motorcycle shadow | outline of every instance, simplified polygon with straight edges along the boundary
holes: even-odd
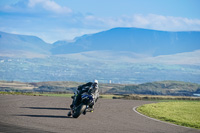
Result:
[[[20,107],[23,108],[34,109],[38,109],[51,110],[70,110],[70,108],[59,108],[45,107]]]
[[[17,116],[24,116],[29,117],[42,118],[73,118],[71,117],[65,116],[51,115],[14,115]]]
[[[44,118],[72,118],[67,116],[53,115],[39,115],[25,114],[21,114],[19,115],[14,115],[17,116],[24,116],[29,117]],[[70,108],[61,108],[47,107],[19,107],[24,109],[39,110],[53,110],[51,111],[55,110],[59,110],[57,111],[61,110],[59,111],[65,110],[63,111],[70,110]]]

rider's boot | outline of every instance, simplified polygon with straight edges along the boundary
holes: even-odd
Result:
[[[91,112],[95,111],[94,110],[94,105],[93,105],[89,106],[90,113]]]
[[[71,110],[68,112],[68,117],[70,117],[72,115]]]
[[[86,115],[86,110],[84,110],[83,115]]]

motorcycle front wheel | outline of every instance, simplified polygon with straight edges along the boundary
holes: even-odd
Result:
[[[84,111],[86,108],[86,104],[85,106],[82,102],[76,109],[73,114],[73,118],[78,118]]]

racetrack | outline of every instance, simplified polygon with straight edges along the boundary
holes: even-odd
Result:
[[[10,133],[17,132],[27,132],[32,133],[53,132],[82,133],[200,133],[200,130],[167,124],[144,117],[133,111],[133,107],[135,107],[144,104],[151,103],[153,102],[147,101],[134,100],[104,99],[99,99],[95,107],[95,111],[92,113],[88,112],[86,115],[82,115],[77,119],[72,118],[67,116],[68,110],[72,100],[70,98],[56,97],[35,96],[7,95],[0,95],[0,132]]]

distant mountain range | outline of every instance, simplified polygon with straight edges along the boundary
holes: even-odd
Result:
[[[73,41],[75,42],[69,42],[59,41],[54,43],[54,48],[50,50],[54,54],[61,54],[76,53],[88,51],[113,50],[111,51],[127,51],[136,53],[141,54],[145,54],[154,56],[163,55],[167,55],[185,52],[190,52],[195,50],[200,49],[200,32],[174,32],[160,31],[143,29],[135,28],[115,28],[110,30],[101,32],[94,34],[86,35],[79,37],[78,37]]]
[[[72,42],[64,41],[58,41],[52,44],[46,43],[41,39],[35,36],[19,35],[0,32],[0,52],[4,54],[13,53],[17,54],[28,52],[37,54],[52,55],[68,54],[84,52],[93,51],[107,51],[122,52],[126,52],[130,53],[130,52],[138,54],[151,56],[168,55],[186,52],[191,52],[200,49],[200,32],[195,31],[187,32],[173,32],[150,30],[146,29],[134,28],[116,28],[93,34],[84,35],[80,37],[75,38]]]
[[[191,82],[200,83],[200,32],[171,32],[151,30],[135,28],[115,28],[110,30],[88,35],[84,35],[76,38],[71,42],[62,40],[56,42],[52,44],[47,43],[35,36],[19,35],[0,32],[0,80],[31,82],[48,81],[72,81],[87,82],[96,79],[103,83],[113,82],[114,83],[140,83],[167,80],[173,80]]]

